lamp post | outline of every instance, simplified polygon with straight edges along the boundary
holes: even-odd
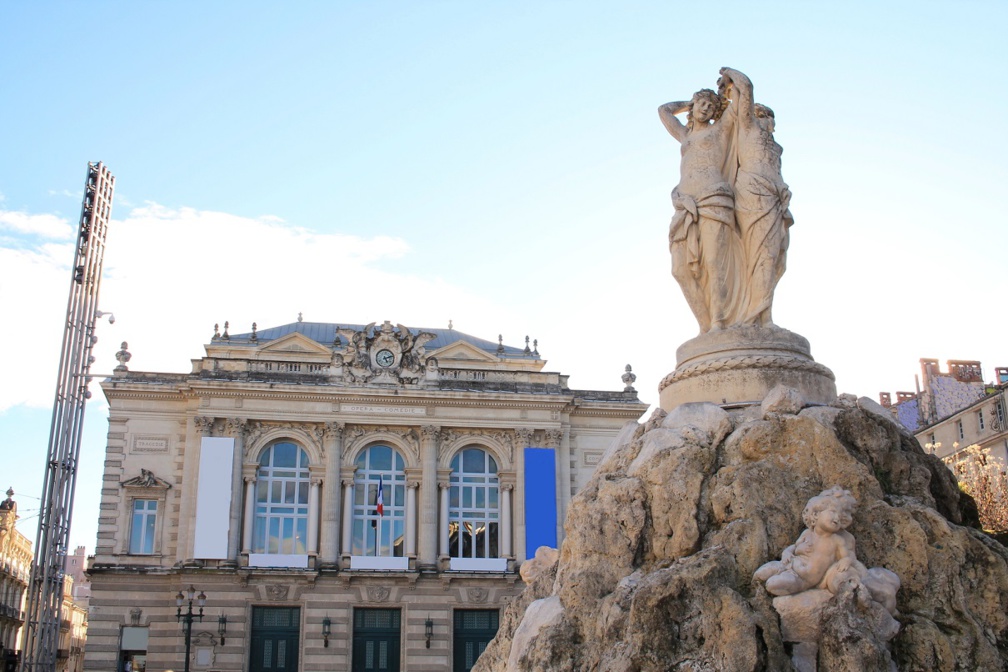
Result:
[[[190,655],[192,622],[198,618],[202,623],[203,615],[203,610],[206,600],[206,595],[201,591],[198,596],[195,593],[195,588],[190,585],[185,596],[181,591],[176,595],[177,613],[177,621],[183,623],[183,629],[185,640],[185,656],[184,671],[189,672],[190,668]],[[195,598],[199,611],[195,615],[193,609],[193,604]],[[187,602],[188,606],[185,614],[182,610],[183,604]]]

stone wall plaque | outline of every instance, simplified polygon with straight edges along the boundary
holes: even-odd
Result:
[[[167,453],[169,446],[169,438],[165,436],[138,435],[133,437],[131,453]]]
[[[394,415],[405,415],[426,416],[426,409],[423,407],[407,407],[376,405],[352,404],[341,404],[340,409],[343,413],[375,414]]]

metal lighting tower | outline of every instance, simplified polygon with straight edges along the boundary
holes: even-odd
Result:
[[[97,309],[106,234],[110,217],[115,179],[102,163],[89,163],[79,226],[52,419],[33,564],[27,598],[21,668],[22,672],[54,672],[56,668],[64,577],[64,566],[68,548],[85,404],[90,395],[88,389],[90,364],[94,361],[92,350],[97,339],[94,335],[95,321],[101,314]]]

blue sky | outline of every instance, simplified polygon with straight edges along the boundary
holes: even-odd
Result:
[[[752,77],[757,99],[774,108],[795,220],[787,271],[777,290],[775,322],[810,339],[815,359],[834,369],[840,391],[875,397],[879,391],[912,390],[919,358],[981,359],[987,379],[1008,360],[1005,347],[1004,194],[1008,137],[1000,127],[1008,101],[1001,77],[1008,53],[1001,31],[1008,18],[1004,2],[774,3],[569,2],[204,3],[50,2],[0,5],[0,315],[0,345],[8,356],[0,396],[0,432],[8,475],[24,513],[21,530],[33,538],[41,483],[77,217],[87,161],[104,161],[118,178],[100,302],[118,321],[100,326],[95,372],[110,372],[120,341],[130,342],[132,370],[187,371],[218,322],[240,331],[294,321],[401,322],[414,326],[446,326],[516,345],[535,337],[550,369],[568,373],[573,387],[616,389],[625,363],[633,364],[642,400],[657,402],[657,383],[675,367],[675,348],[696,333],[696,325],[670,274],[666,237],[680,148],[658,122],[656,107],[715,84],[719,66],[733,66]],[[93,550],[107,410],[96,384],[87,417],[72,541]]]

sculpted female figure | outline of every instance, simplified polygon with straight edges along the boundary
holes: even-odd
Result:
[[[659,115],[667,131],[681,143],[680,182],[671,194],[675,211],[670,227],[669,241],[672,258],[672,272],[699,324],[701,333],[724,328],[738,322],[745,305],[743,284],[737,279],[740,262],[740,244],[736,229],[731,181],[725,170],[728,161],[734,114],[722,116],[725,100],[712,90],[702,89],[688,101],[671,102],[659,107]],[[687,125],[680,122],[676,115],[688,111]]]
[[[740,231],[745,260],[743,281],[748,287],[748,304],[743,316],[743,323],[765,325],[771,324],[771,306],[776,285],[785,270],[785,257],[789,242],[789,228],[794,222],[788,207],[792,195],[781,176],[781,146],[774,141],[774,114],[768,107],[754,103],[752,83],[745,74],[730,68],[721,68],[722,88],[733,87],[732,107],[736,109],[738,171],[734,183],[736,220]]]

